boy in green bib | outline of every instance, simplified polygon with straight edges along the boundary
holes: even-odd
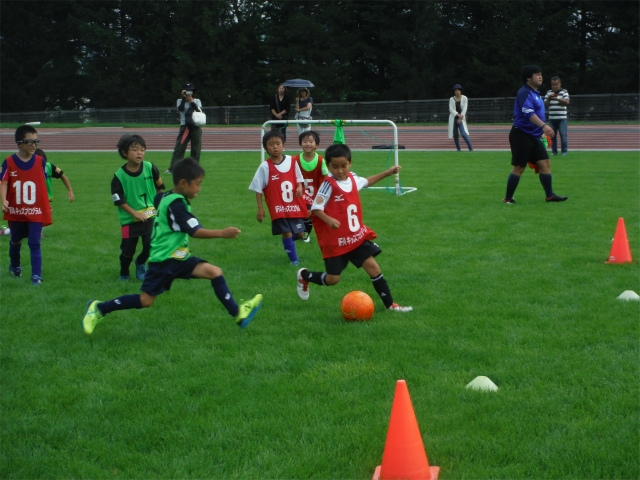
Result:
[[[158,169],[155,165],[144,160],[146,149],[145,141],[141,136],[127,134],[120,138],[117,146],[120,156],[127,161],[114,175],[111,185],[111,191],[113,203],[117,207],[121,230],[120,280],[129,280],[129,269],[136,251],[138,240],[142,238],[142,250],[135,262],[137,280],[143,280],[146,270],[146,264],[150,253],[151,239],[156,211],[153,201],[156,194],[165,188]]]
[[[171,191],[155,196],[154,205],[158,212],[154,227],[149,265],[141,287],[142,293],[126,295],[104,302],[89,300],[83,319],[83,328],[86,334],[91,334],[97,324],[101,322],[108,313],[118,310],[147,308],[153,305],[157,296],[170,289],[174,279],[179,278],[188,280],[194,278],[209,279],[217,297],[241,328],[245,328],[252,320],[261,307],[263,297],[259,294],[239,305],[235,302],[220,268],[192,255],[189,249],[189,237],[206,239],[215,238],[236,238],[241,231],[234,226],[219,230],[204,229],[191,211],[190,199],[195,198],[200,190],[205,172],[198,162],[190,157],[177,163],[172,172],[174,187]]]

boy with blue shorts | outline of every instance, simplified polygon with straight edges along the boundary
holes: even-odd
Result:
[[[22,125],[15,131],[15,140],[18,147],[18,152],[6,158],[2,164],[0,172],[0,193],[2,201],[3,218],[9,222],[10,232],[10,238],[9,255],[10,259],[9,274],[14,277],[21,277],[22,272],[20,252],[23,239],[27,238],[30,253],[32,272],[31,280],[34,285],[42,284],[42,261],[41,244],[42,228],[52,223],[50,206],[46,184],[46,159],[35,153],[39,142],[37,132],[31,125]]]
[[[270,131],[265,133],[262,140],[263,147],[269,155],[268,159],[259,166],[250,185],[249,189],[255,192],[257,205],[257,220],[261,223],[266,216],[263,204],[263,195],[272,221],[272,235],[282,235],[282,243],[291,265],[300,265],[294,240],[302,239],[305,232],[305,221],[308,217],[308,212],[303,195],[304,179],[299,164],[290,156],[284,154],[284,137],[280,131]]]
[[[155,198],[154,204],[158,212],[154,227],[148,268],[141,287],[142,293],[126,295],[104,302],[89,300],[83,319],[83,328],[86,334],[91,334],[106,315],[116,310],[137,309],[150,307],[159,295],[170,289],[174,279],[178,278],[185,279],[200,278],[209,280],[217,297],[241,328],[245,328],[252,320],[262,305],[262,295],[258,294],[252,300],[237,304],[231,294],[220,268],[192,255],[189,249],[189,237],[206,239],[213,238],[236,238],[241,231],[233,226],[218,230],[204,229],[192,214],[190,200],[196,197],[201,188],[201,183],[204,177],[204,169],[191,157],[177,163],[172,172],[174,187],[171,191],[158,194]]]

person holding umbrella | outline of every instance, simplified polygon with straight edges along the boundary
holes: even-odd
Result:
[[[296,100],[296,120],[308,120],[312,119],[311,113],[313,105],[313,98],[309,96],[309,91],[307,87],[303,87],[298,90]],[[306,130],[310,130],[310,124],[297,124],[297,128],[299,134]]]

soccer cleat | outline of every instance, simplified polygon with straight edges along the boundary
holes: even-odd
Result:
[[[569,198],[566,196],[559,196],[555,194],[550,197],[547,197],[546,200],[548,202],[562,202],[567,200]]]
[[[308,300],[309,296],[309,288],[308,290],[309,282],[304,280],[301,274],[306,269],[302,268],[297,271],[297,292],[299,297],[303,300]]]
[[[514,198],[512,196],[511,198],[507,198],[503,199],[503,203],[510,204],[516,204],[516,202]]]
[[[310,234],[308,232],[304,232],[306,233],[303,233],[303,237],[302,238],[303,242],[308,243],[310,242]]]
[[[144,280],[147,269],[145,264],[140,264],[139,266],[136,262],[136,278],[141,281],[143,281]]]
[[[39,285],[43,283],[43,280],[41,276],[37,275],[34,275],[31,277],[31,281],[33,285]]]
[[[164,173],[165,174],[170,174],[172,173],[171,170],[167,169]]]
[[[9,266],[9,272],[10,276],[15,277],[21,277],[22,275],[22,271],[21,267],[16,267],[16,268]]]
[[[120,275],[119,280],[124,281],[128,281],[130,278],[130,276],[128,275]]]
[[[403,312],[408,312],[413,310],[413,308],[409,306],[401,306],[396,303],[394,303],[389,307],[386,309],[390,311]]]
[[[262,301],[263,297],[261,294],[257,294],[252,300],[243,302],[239,305],[239,309],[238,314],[235,318],[238,325],[242,328],[246,328],[253,319],[262,305]]]
[[[295,261],[291,261],[290,264],[291,265],[295,266],[299,266],[300,265],[300,261],[298,260],[293,260]]]
[[[84,316],[82,322],[84,331],[88,336],[92,333],[98,323],[99,323],[103,320],[104,316],[98,308],[99,301],[95,300],[90,300],[87,304]]]

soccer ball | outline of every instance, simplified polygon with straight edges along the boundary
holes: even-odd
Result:
[[[361,291],[353,291],[345,295],[340,304],[341,313],[344,319],[350,321],[365,321],[371,319],[374,312],[374,304],[369,295]]]

